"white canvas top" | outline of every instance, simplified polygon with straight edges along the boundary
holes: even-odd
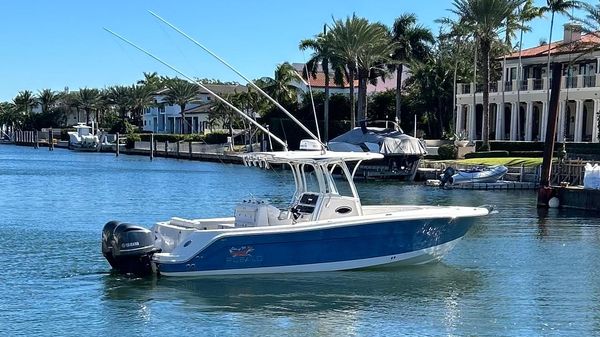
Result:
[[[318,161],[358,161],[363,160],[384,159],[382,154],[366,152],[346,152],[324,151],[278,151],[276,152],[261,152],[249,153],[241,155],[246,162],[259,161],[264,161],[272,163],[304,162],[308,163]]]

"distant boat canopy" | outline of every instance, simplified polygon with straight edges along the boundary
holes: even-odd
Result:
[[[403,133],[403,132],[388,128],[372,127],[358,127],[331,140],[328,145],[330,150],[335,151],[373,152],[388,155],[426,155],[427,151],[425,146],[419,139]]]

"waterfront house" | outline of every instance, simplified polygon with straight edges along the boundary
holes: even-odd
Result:
[[[309,92],[309,83],[313,93],[318,92],[324,92],[325,88],[325,75],[320,65],[316,73],[316,77],[311,76],[307,79],[303,78],[302,74],[303,74],[305,65],[302,63],[293,63],[292,65],[295,70],[297,75],[295,80],[290,84],[294,87],[297,88],[298,102],[302,103],[303,95]],[[368,82],[367,89],[367,94],[371,94],[397,88],[396,87],[396,72],[392,72],[386,76],[385,80],[379,78],[375,85]],[[344,83],[341,85],[334,83],[334,74],[331,72],[329,87],[330,91],[330,95],[341,94],[349,96],[349,83],[344,77]],[[403,83],[409,76],[408,68],[405,66],[403,74]],[[358,80],[355,80],[355,89],[357,94],[358,86]]]
[[[505,81],[490,83],[490,140],[507,140],[544,141],[547,127],[548,99],[547,89],[549,84],[547,67],[548,45],[542,45],[521,51],[521,66],[519,70],[519,51],[506,56],[506,62],[501,62]],[[564,27],[564,40],[553,42],[550,46],[551,62],[563,63],[563,74],[560,91],[558,128],[557,139],[575,142],[598,142],[598,122],[600,106],[600,52],[581,53],[591,46],[600,43],[600,38],[592,34],[582,34],[581,26],[568,22]],[[457,86],[457,104],[456,129],[457,133],[467,131],[470,140],[481,140],[482,128],[482,84],[460,83]]]
[[[166,89],[163,89],[156,93],[153,106],[146,109],[143,116],[143,130],[158,133],[180,134],[181,133],[203,133],[212,127],[209,125],[209,114],[211,109],[215,103],[215,97],[210,94],[204,89],[200,89],[195,99],[188,103],[184,111],[186,121],[183,125],[183,131],[181,128],[181,111],[179,106],[166,103],[165,98]],[[247,86],[238,85],[204,84],[205,87],[222,97],[226,95],[242,92],[247,90]],[[223,126],[212,126],[219,129]]]

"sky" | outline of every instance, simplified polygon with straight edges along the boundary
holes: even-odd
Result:
[[[176,73],[116,38],[102,28],[108,28],[142,46],[191,77],[212,78],[243,83],[242,79],[149,14],[148,10],[153,11],[174,24],[237,68],[247,77],[252,79],[272,75],[276,65],[285,62],[303,62],[310,58],[310,51],[301,52],[297,46],[302,39],[311,38],[324,29],[322,25],[353,14],[391,26],[396,18],[406,12],[416,14],[419,23],[437,32],[439,27],[434,21],[441,17],[454,15],[447,9],[452,8],[452,0],[309,0],[297,1],[275,0],[215,1],[187,0],[171,1],[159,0],[120,0],[84,1],[0,0],[0,101],[12,100],[20,90],[30,90],[35,93],[43,89],[62,90],[66,87],[75,90],[85,87],[103,88],[113,85],[130,85],[142,78],[145,71],[175,77]],[[532,21],[532,32],[524,34],[524,48],[538,45],[541,39],[548,40],[550,18]],[[562,39],[562,26],[567,20],[564,16],[557,16],[552,40]],[[538,6],[544,5],[547,0],[535,0]]]

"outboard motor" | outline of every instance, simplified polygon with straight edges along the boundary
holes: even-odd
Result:
[[[444,187],[446,183],[450,183],[451,184],[453,183],[452,178],[452,176],[457,172],[451,167],[447,167],[443,172],[440,178],[441,184],[441,185],[439,186]]]
[[[105,224],[102,234],[102,252],[104,256],[110,264],[112,268],[121,273],[128,274],[134,274],[138,276],[144,276],[153,273],[151,261],[152,255],[160,250],[154,246],[154,236],[150,230],[136,225],[115,221],[111,221]]]

